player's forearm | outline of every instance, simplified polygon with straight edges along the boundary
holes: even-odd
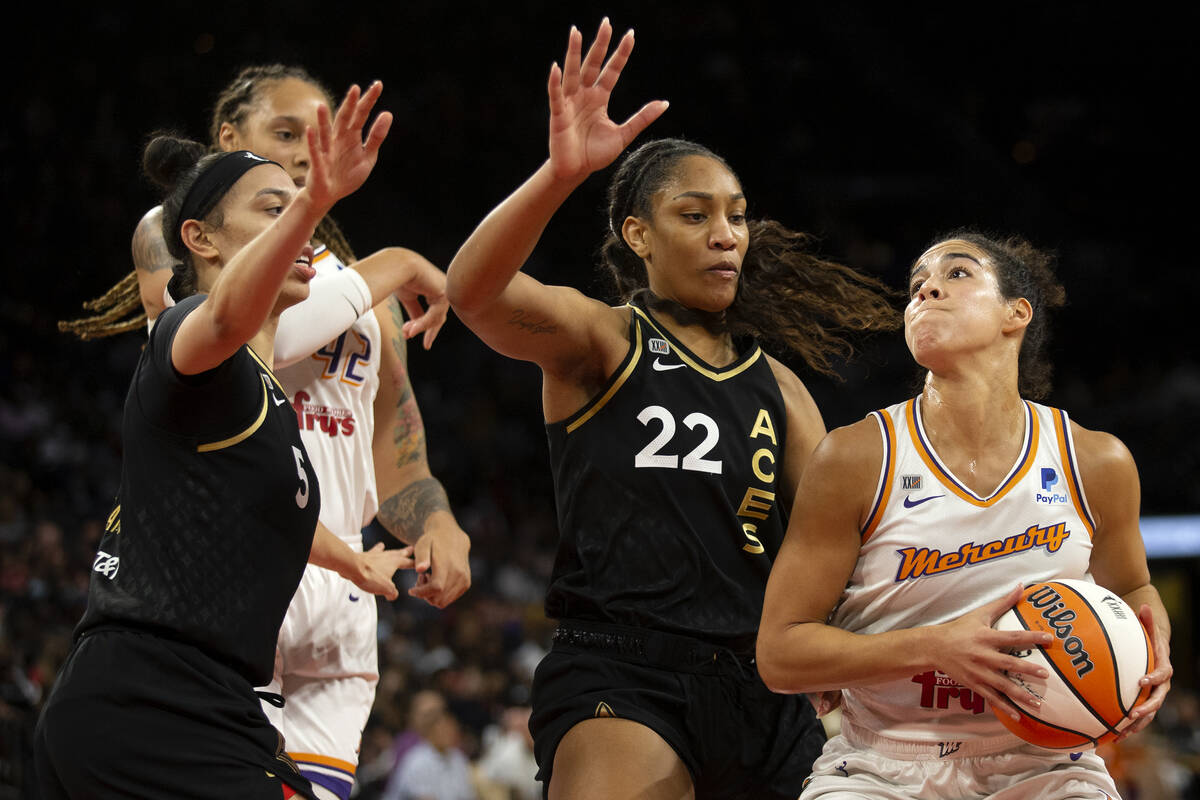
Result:
[[[934,659],[936,633],[933,627],[922,627],[875,634],[857,634],[816,622],[791,624],[776,630],[760,629],[756,660],[763,682],[774,691],[787,694],[825,691],[879,683],[915,675],[935,668]]]
[[[321,523],[318,522],[308,560],[312,564],[335,572],[352,581],[357,574],[359,553],[353,549]]]
[[[445,490],[437,479],[428,475],[411,481],[394,491],[387,492],[380,486],[381,503],[376,519],[394,536],[407,544],[413,544],[427,529],[440,523],[451,524],[457,528]]]
[[[461,247],[447,270],[447,294],[457,314],[468,315],[485,308],[498,298],[531,254],[550,219],[580,181],[556,179],[548,161],[485,218]]]

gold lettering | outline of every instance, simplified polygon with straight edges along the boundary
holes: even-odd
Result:
[[[121,506],[117,505],[110,514],[106,523],[105,530],[120,534],[120,520],[119,518]]]
[[[767,520],[771,505],[775,497],[775,493],[753,487],[749,487],[746,492],[736,515]]]
[[[758,537],[754,535],[757,527],[751,523],[743,523],[743,533],[748,542],[742,546],[743,551],[753,554],[760,554],[766,551]]]
[[[749,438],[753,439],[761,435],[767,436],[774,445],[778,446],[778,443],[770,416],[765,409],[760,409],[755,422],[752,428]]]
[[[763,458],[766,458],[773,466],[775,462],[775,458],[773,452],[765,448],[762,448],[755,452],[752,458],[752,469],[755,475],[760,481],[770,484],[775,479],[775,474],[773,470],[769,473],[764,472],[760,465]]]

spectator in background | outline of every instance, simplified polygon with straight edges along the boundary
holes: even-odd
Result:
[[[478,795],[474,787],[469,762],[458,748],[460,732],[457,720],[448,712],[444,698],[436,691],[427,690],[417,693],[413,698],[408,725],[422,740],[407,751],[393,772],[383,796],[385,800],[477,800]]]

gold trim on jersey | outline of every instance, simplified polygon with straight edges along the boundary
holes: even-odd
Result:
[[[883,470],[883,484],[876,497],[876,502],[868,519],[861,532],[862,544],[865,544],[874,532],[883,516],[884,511],[887,506],[895,476],[897,439],[891,415],[884,409],[873,414],[880,423],[885,448]]]
[[[1076,512],[1089,534],[1089,538],[1094,538],[1094,524],[1082,494],[1082,483],[1076,471],[1076,460],[1074,450],[1067,427],[1066,413],[1058,409],[1051,409],[1061,459],[1060,463],[1066,473],[1065,480]]]
[[[251,356],[265,372],[279,389],[286,398],[287,392],[281,383],[274,374],[272,369],[265,364],[265,363],[251,347],[247,344],[247,349]]]
[[[743,363],[726,371],[717,372],[692,357],[680,347],[672,346],[672,352],[687,366],[714,381],[723,381],[738,375],[747,369],[757,361],[762,354],[762,350],[756,345],[753,354],[747,357]],[[628,305],[631,309],[658,333],[668,339],[675,339],[672,335],[657,326],[646,312],[636,306]]]
[[[925,437],[924,431],[916,412],[917,397],[908,401],[905,406],[905,414],[911,439],[918,454],[935,478],[958,497],[978,507],[989,507],[1007,495],[1021,480],[1033,465],[1037,452],[1039,437],[1038,415],[1028,401],[1023,401],[1026,413],[1026,432],[1022,455],[1001,485],[988,498],[981,498],[963,484],[942,464]]]
[[[266,418],[271,403],[270,394],[266,380],[260,376],[263,384],[263,401],[261,410],[256,420],[247,428],[240,433],[226,439],[216,442],[198,445],[197,452],[210,452],[230,447],[239,443],[254,434]]]
[[[632,356],[629,362],[605,392],[579,417],[567,425],[566,430],[567,434],[572,433],[596,414],[615,394],[629,378],[640,359],[642,347],[642,334],[640,325],[634,324],[635,334]]]

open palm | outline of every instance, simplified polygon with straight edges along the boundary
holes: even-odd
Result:
[[[391,112],[382,112],[371,127],[364,142],[361,131],[382,90],[382,84],[377,81],[363,94],[357,85],[351,87],[331,122],[328,109],[323,104],[318,107],[318,126],[307,130],[307,137],[311,163],[306,185],[315,201],[321,206],[328,207],[359,188],[370,174],[377,160],[379,149],[389,130],[392,120]]]
[[[608,165],[650,124],[667,109],[666,101],[649,102],[622,124],[616,124],[608,117],[608,105],[611,94],[633,48],[634,38],[632,29],[623,36],[608,62],[604,62],[613,31],[606,17],[585,57],[581,60],[582,34],[572,27],[563,68],[552,65],[548,83],[548,91],[551,116],[549,141],[550,161],[556,175],[561,178],[584,176]]]

